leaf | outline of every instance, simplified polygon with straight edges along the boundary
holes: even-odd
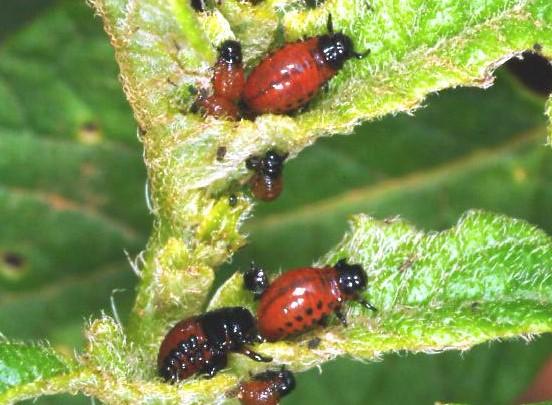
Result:
[[[493,214],[473,211],[465,215],[453,229],[439,233],[423,233],[402,220],[378,221],[363,215],[354,218],[351,230],[331,253],[327,254],[318,264],[334,264],[340,257],[362,265],[368,274],[369,287],[364,296],[380,310],[374,315],[354,304],[349,306],[349,328],[335,326],[308,334],[291,341],[260,345],[260,350],[274,357],[277,363],[287,364],[294,369],[306,369],[321,361],[345,354],[358,358],[371,359],[392,351],[432,352],[454,348],[465,349],[487,340],[548,332],[552,329],[550,300],[552,289],[550,270],[552,266],[552,239],[543,232],[524,222]],[[243,289],[241,276],[237,273],[222,286],[210,306],[217,307],[238,304],[251,307],[251,296]],[[307,349],[307,342],[315,336],[321,339],[320,345],[314,350]],[[248,369],[255,366],[240,359],[239,366]]]
[[[345,230],[346,219],[357,212],[367,212],[381,219],[399,214],[422,229],[444,229],[454,224],[461,213],[475,206],[525,219],[550,233],[552,226],[547,212],[552,200],[549,192],[552,167],[549,151],[541,145],[544,134],[542,114],[543,99],[529,97],[507,76],[499,74],[496,85],[487,90],[461,89],[442,93],[431,98],[426,109],[418,111],[414,117],[401,115],[361,126],[354,137],[322,140],[287,165],[284,174],[285,190],[276,204],[258,204],[255,218],[244,228],[250,235],[250,244],[240,251],[217,277],[219,283],[235,271],[247,269],[252,259],[274,273],[310,263],[337,243]],[[362,404],[369,398],[374,403],[429,403],[437,399],[471,403],[507,403],[520,394],[549,352],[550,337],[544,336],[529,344],[521,341],[480,345],[467,352],[449,352],[437,355],[385,355],[383,362],[358,363],[344,358],[323,364],[321,374],[316,368],[297,375],[297,391],[286,400],[291,404],[333,404],[338,399],[347,404]]]
[[[248,18],[236,27],[248,55],[260,51],[259,44],[266,44],[265,37],[273,37],[275,28],[271,23],[272,32],[264,32],[265,22],[276,19],[282,22],[287,41],[324,32],[326,14],[331,13],[337,26],[356,39],[358,49],[372,48],[371,57],[361,61],[351,61],[340,75],[330,82],[330,92],[318,99],[308,111],[295,117],[263,116],[252,122],[243,120],[236,125],[218,120],[200,120],[196,116],[179,114],[177,105],[186,97],[183,88],[209,81],[209,70],[214,58],[200,55],[204,46],[194,48],[198,25],[180,25],[179,19],[195,20],[193,11],[180,3],[151,1],[128,9],[125,0],[98,0],[92,2],[102,16],[117,52],[129,99],[146,134],[145,141],[149,165],[159,165],[161,159],[181,177],[177,187],[166,184],[167,191],[183,202],[188,191],[209,186],[218,181],[244,176],[243,160],[270,145],[280,146],[294,154],[323,134],[350,131],[356,122],[398,111],[410,111],[422,101],[426,94],[445,88],[460,85],[488,86],[492,79],[491,72],[504,60],[537,42],[542,46],[545,55],[549,54],[550,43],[546,27],[550,17],[547,1],[494,1],[481,4],[418,3],[414,1],[396,5],[377,2],[372,4],[351,1],[327,2],[319,9],[290,11],[279,18],[275,6],[267,2],[257,7],[226,1],[220,11],[232,21],[237,9]],[[232,35],[229,26],[218,22],[225,19],[216,11],[206,16],[197,17],[212,45],[213,55],[216,40]],[[222,166],[212,159],[219,144],[227,147],[226,163]],[[160,215],[170,215],[164,208],[160,197]],[[160,188],[160,195],[168,193]],[[167,79],[177,84],[178,90]]]
[[[18,342],[10,342],[3,340],[0,344],[0,400],[4,403],[9,400],[14,391],[20,390],[24,390],[26,385],[34,384],[38,387],[40,391],[48,392],[48,388],[45,382],[49,379],[67,374],[75,367],[74,363],[54,352],[50,347],[43,345]]]
[[[432,121],[437,121],[434,116],[433,119],[428,119],[429,127],[432,129],[424,134],[424,130],[420,130],[419,135],[426,136],[431,139],[433,135],[435,140],[442,135],[444,139],[455,140],[455,143],[458,139],[463,138],[476,138],[478,134],[483,146],[488,146],[489,148],[490,155],[485,153],[478,155],[475,153],[474,157],[478,156],[482,159],[487,159],[489,156],[492,157],[490,164],[478,164],[477,159],[468,160],[464,166],[460,166],[457,171],[453,171],[454,175],[452,180],[445,180],[444,172],[440,183],[431,191],[431,187],[427,187],[430,182],[438,177],[428,177],[423,177],[421,182],[414,184],[419,187],[415,190],[418,196],[415,200],[408,200],[409,204],[407,211],[408,215],[411,216],[421,212],[420,219],[417,219],[416,222],[426,223],[434,220],[438,227],[442,227],[453,218],[457,218],[455,211],[459,209],[464,204],[470,204],[470,200],[474,206],[480,206],[476,203],[473,203],[477,197],[473,197],[472,199],[465,197],[463,201],[456,201],[456,199],[452,205],[455,207],[447,207],[447,203],[439,205],[440,209],[433,209],[435,205],[429,204],[424,213],[423,207],[428,197],[432,197],[429,201],[438,200],[431,194],[435,194],[435,190],[442,190],[452,185],[461,190],[462,186],[458,180],[461,174],[466,177],[473,176],[473,172],[488,179],[493,178],[494,182],[493,184],[501,185],[504,190],[499,194],[491,197],[490,189],[487,197],[486,204],[499,204],[500,207],[505,206],[509,209],[516,209],[525,216],[528,213],[533,213],[530,215],[534,215],[541,221],[547,221],[545,213],[538,216],[538,210],[539,206],[544,208],[548,207],[546,195],[542,190],[546,189],[544,181],[541,180],[546,174],[547,167],[546,162],[543,158],[544,155],[539,153],[536,145],[540,143],[538,139],[542,139],[543,133],[538,133],[537,131],[533,131],[531,136],[527,137],[521,136],[515,144],[504,145],[500,146],[504,141],[500,137],[501,128],[507,128],[513,121],[513,123],[517,122],[512,129],[512,131],[519,131],[516,126],[524,127],[514,119],[507,122],[504,116],[500,121],[494,123],[494,126],[498,129],[495,131],[492,130],[493,124],[488,126],[488,131],[481,130],[481,132],[475,131],[467,131],[467,134],[460,131],[454,136],[450,136],[450,134],[439,134],[439,136],[435,136],[437,131],[431,125]],[[217,208],[213,212],[217,213],[218,217],[216,215],[202,223],[201,232],[203,240],[210,243],[217,240],[221,228],[217,228],[215,218],[220,218],[222,220],[227,217],[227,213],[222,202],[226,197],[222,196],[218,204],[213,205]],[[432,160],[428,167],[439,165],[439,162],[433,162],[433,159],[427,159],[427,157],[419,153],[412,153],[411,159],[386,159],[393,165],[397,167],[397,173],[395,173],[391,170],[385,172],[384,176],[393,177],[394,174],[407,173],[419,164],[424,165],[422,164],[428,160]],[[401,192],[405,193],[409,197],[411,196],[410,189],[402,190],[395,189],[395,198],[388,199],[386,193],[382,193],[377,196],[380,197],[379,204],[376,204],[378,212],[385,212],[385,211],[394,213],[401,212],[401,209],[397,209],[400,203],[403,199],[398,196]],[[458,156],[460,156],[471,151],[471,148],[474,150],[479,150],[479,145],[471,147],[470,142],[463,144],[460,142],[451,147],[449,143],[450,149],[447,151],[451,154],[443,154],[437,158],[441,157],[441,163],[445,164],[449,157],[456,157],[455,153],[460,149]],[[521,104],[515,107],[521,107],[521,110],[512,106],[511,110],[511,114],[506,114],[508,119],[509,119],[518,115],[521,116],[528,114],[527,121],[531,121],[533,118],[534,108]],[[232,387],[236,380],[233,375],[220,375],[210,388],[216,389],[219,387],[225,386]],[[117,285],[118,281],[112,281],[118,279],[117,275],[126,270],[116,270],[121,267],[114,266],[113,269],[106,273],[106,281],[101,283],[107,288],[111,285]],[[389,134],[397,131],[392,124],[388,130],[380,126],[380,136],[376,135],[371,143],[368,143],[369,148],[375,144],[377,146],[378,142],[385,136],[389,138]],[[322,177],[318,171],[317,177],[321,177],[315,182],[310,182],[308,190],[313,190],[313,183],[317,183],[318,187],[333,186],[329,180],[329,176],[322,175]],[[459,109],[452,108],[449,112],[454,112],[455,114],[449,114],[445,119],[451,120],[456,113],[460,122],[465,121],[472,122],[473,114],[458,114]],[[138,381],[134,387],[135,389],[136,399],[140,398],[139,394],[149,390],[149,383],[145,384],[141,381]],[[508,174],[517,173],[519,179],[520,168],[522,173],[521,177],[526,176],[526,180],[522,181],[519,187],[514,187],[512,178],[507,177]],[[93,277],[81,283],[77,280],[74,281],[83,288],[80,291],[85,292],[91,292],[86,287],[87,284],[97,286],[97,279]],[[194,387],[190,387],[182,392],[168,388],[163,385],[159,385],[159,388],[170,390],[175,396],[177,399],[179,394],[184,396],[193,391]],[[60,305],[60,309],[56,311],[61,320],[63,317],[63,312],[67,312],[73,309],[74,305],[68,305],[64,307]],[[524,197],[520,201],[524,202],[529,202],[528,207],[516,208],[514,203],[520,196]],[[269,232],[274,229],[270,222],[268,224],[261,222],[257,223],[255,230],[258,234],[259,226],[268,225],[265,229]],[[428,141],[424,148],[420,148],[421,151],[426,151],[428,155],[434,156],[440,154],[426,150],[427,146],[432,146]],[[74,288],[70,282],[61,286],[58,291]],[[106,390],[118,387],[116,386],[107,384],[107,383],[114,384],[114,381],[105,381]],[[140,190],[140,199],[141,195],[143,182],[136,181],[136,190]],[[308,254],[313,243],[311,241],[301,254]],[[303,233],[309,233],[312,228],[312,221],[309,228],[304,228],[300,231]],[[224,244],[219,242],[219,251],[223,252],[226,247]],[[22,313],[24,313],[26,296],[21,302]],[[490,138],[496,140],[497,148],[493,142],[485,143],[485,140]],[[124,283],[129,283],[129,278],[125,278],[124,276],[119,279]],[[508,195],[510,191],[515,191],[515,196],[510,195],[509,198],[500,198]],[[290,185],[288,181],[292,175],[289,171],[286,175],[286,182]],[[282,256],[278,257],[280,266],[286,259]],[[102,297],[107,297],[107,294],[103,292],[98,292],[97,296]],[[477,182],[472,178],[473,182],[479,184],[483,184],[484,180],[479,178]],[[390,137],[392,138],[387,140],[391,145],[398,138]],[[296,192],[293,194],[300,196],[311,193],[302,193]],[[374,127],[371,127],[366,131],[371,133],[372,137]],[[333,174],[335,169],[335,165],[330,171],[325,171],[328,173]],[[347,384],[334,384],[336,387],[341,386],[347,387]],[[145,368],[152,367],[150,363],[144,363]],[[286,240],[291,238],[291,234],[287,233],[285,238]],[[77,296],[80,292],[77,290],[74,293],[68,294]],[[474,110],[478,110],[478,104],[474,102]],[[306,262],[298,256],[294,260]],[[69,302],[75,303],[75,299],[68,298]],[[324,240],[322,244],[332,243],[328,240]],[[290,168],[297,163],[294,161],[290,163]],[[298,161],[299,166],[295,166],[297,170],[301,169],[301,165]],[[375,175],[373,179],[377,182],[379,176]],[[47,294],[42,302],[48,302]],[[436,396],[429,399],[444,398],[441,396]],[[336,237],[335,226],[334,227],[333,239]],[[44,326],[49,329],[58,329],[50,326]],[[435,218],[435,212],[439,212],[438,218]],[[308,261],[314,255],[311,255],[306,257]],[[498,110],[502,109],[502,113],[505,111],[502,105]],[[370,200],[367,204],[373,204],[374,200]],[[114,393],[120,393],[124,390],[118,391],[113,390]],[[135,200],[131,198],[124,201],[126,202]],[[353,210],[356,208],[352,205],[348,207]],[[471,172],[469,171],[475,166],[476,170]],[[495,139],[494,133],[500,133]],[[114,278],[110,280],[108,275],[112,275]],[[121,388],[126,388],[126,384],[122,384]],[[240,240],[239,235],[236,235],[236,240]],[[40,302],[43,297],[38,297],[38,302]],[[448,145],[444,142],[438,146]],[[220,381],[224,381],[222,385],[218,385]],[[202,389],[201,385],[196,387],[200,390]],[[334,220],[334,225],[340,221]],[[420,370],[418,373],[421,375],[424,373]],[[220,390],[216,395],[222,395]],[[319,245],[318,250],[322,249],[323,247]],[[82,21],[82,25],[89,24]],[[463,117],[468,117],[468,119],[464,121]],[[283,223],[284,227],[290,223]],[[215,257],[211,253],[208,257]],[[25,324],[29,328],[30,322]],[[440,193],[441,197],[443,194],[448,195],[447,193]],[[403,140],[408,139],[408,137],[403,137]],[[375,150],[373,154],[377,155],[378,154]],[[32,292],[27,297],[33,296]],[[338,206],[334,205],[334,211]],[[342,211],[340,215],[346,215]],[[258,238],[256,237],[254,241],[256,243]],[[65,34],[70,36],[71,32]],[[515,173],[513,169],[519,170]],[[38,210],[42,208],[37,205]],[[303,385],[301,382],[299,390]],[[459,192],[456,196],[462,195]],[[388,150],[393,151],[393,147]],[[374,160],[371,156],[369,160]],[[508,163],[511,158],[512,163]],[[426,198],[420,198],[420,196],[424,196]],[[391,200],[391,204],[386,203]],[[436,149],[440,152],[442,149]],[[425,187],[427,190],[421,190]],[[316,226],[314,226],[314,230],[316,231]],[[199,302],[195,305],[201,305]],[[413,141],[410,146],[414,145]],[[453,191],[456,189],[452,186]],[[79,71],[77,67],[75,71]],[[112,88],[116,89],[116,85]],[[489,119],[489,123],[493,122]],[[474,125],[474,129],[478,126]],[[324,178],[323,182],[320,178]],[[287,193],[289,196],[289,188]],[[234,228],[233,224],[230,228]],[[272,250],[276,247],[272,246]],[[219,256],[219,260],[223,256]],[[43,325],[47,325],[45,321]],[[147,370],[148,374],[151,370]],[[320,379],[318,375],[316,379]],[[230,2],[230,7],[233,6]],[[49,14],[44,17],[49,17]],[[300,172],[298,177],[301,177]],[[404,162],[397,162],[401,160]],[[282,251],[284,247],[282,244]],[[8,313],[9,309],[5,311]],[[499,175],[501,180],[498,179]],[[239,245],[235,244],[234,247]],[[111,101],[109,98],[107,101]],[[122,170],[124,172],[126,168]],[[35,306],[41,306],[39,304]],[[116,110],[117,108],[111,109]],[[497,169],[498,166],[500,170]],[[315,192],[315,197],[317,196]]]
[[[144,201],[145,174],[133,119],[117,80],[117,70],[112,51],[100,27],[84,4],[69,1],[51,8],[33,23],[5,40],[0,51],[0,204],[0,326],[3,333],[12,337],[26,339],[33,336],[72,346],[81,340],[82,318],[109,305],[109,296],[114,288],[132,286],[134,278],[122,250],[134,254],[142,248],[150,225]],[[130,306],[128,292],[125,306]]]
[[[104,19],[105,27],[115,48],[126,93],[141,127],[155,210],[158,222],[143,269],[144,275],[129,328],[136,340],[150,345],[163,330],[156,320],[175,321],[178,314],[195,312],[198,308],[185,306],[171,294],[166,294],[159,279],[163,277],[167,285],[180,285],[183,296],[193,294],[193,302],[203,302],[206,296],[196,289],[187,288],[180,274],[181,268],[198,269],[206,262],[211,268],[223,264],[244,243],[236,227],[220,225],[219,235],[233,233],[234,243],[221,250],[217,244],[203,241],[196,232],[212,214],[214,204],[225,202],[234,181],[244,182],[248,175],[243,163],[248,156],[274,146],[295,155],[318,137],[337,132],[349,132],[360,121],[399,111],[410,111],[419,105],[428,93],[459,85],[488,86],[492,81],[492,71],[505,60],[538,42],[547,56],[550,46],[547,25],[551,18],[547,4],[544,0],[530,2],[498,0],[475,5],[455,5],[438,2],[419,4],[415,1],[397,6],[378,2],[370,5],[352,1],[328,2],[315,10],[279,12],[281,6],[266,2],[257,7],[228,0],[219,10],[197,17],[188,3],[178,1],[162,2],[155,0],[136,4],[121,0],[91,0],[92,4]],[[237,34],[244,44],[247,68],[251,68],[257,56],[267,51],[277,32],[274,21],[281,22],[286,42],[325,31],[325,16],[331,13],[337,28],[354,38],[358,49],[372,49],[371,57],[361,61],[351,61],[339,76],[330,82],[328,96],[317,97],[309,110],[294,117],[266,115],[251,121],[243,120],[235,124],[222,120],[204,119],[192,114],[182,114],[194,98],[188,89],[208,82],[217,40],[233,36],[231,29],[235,24]],[[174,267],[163,267],[160,257],[169,244],[174,248],[174,240],[182,239],[178,276]],[[249,202],[245,204],[231,222],[238,225],[247,217]],[[226,148],[224,162],[216,161],[216,150],[222,146]],[[206,279],[212,278],[212,268],[202,273]],[[248,17],[238,22],[237,15]]]

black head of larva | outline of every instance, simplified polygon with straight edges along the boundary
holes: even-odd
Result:
[[[255,375],[254,378],[256,380],[273,382],[278,393],[282,397],[290,393],[295,388],[296,384],[294,374],[290,371],[283,368],[278,371],[273,371],[269,370],[259,374]]]
[[[338,285],[341,292],[346,295],[355,295],[356,293],[365,289],[367,284],[367,278],[362,266],[356,264],[350,265],[344,260],[339,260],[334,267],[336,268]]]
[[[287,158],[287,154],[284,155],[280,154],[273,150],[269,150],[264,157],[260,158],[257,156],[252,156],[246,160],[246,167],[251,170],[263,175],[274,179],[279,177],[282,173],[283,169],[283,164],[286,158]]]
[[[260,340],[259,334],[256,327],[256,323],[253,316],[250,311],[242,307],[228,307],[208,312],[202,315],[198,319],[210,343],[218,348],[230,351],[236,350],[245,344],[252,343]]]
[[[278,378],[279,382],[277,388],[280,396],[284,396],[291,392],[295,387],[296,383],[295,378],[292,372],[288,370],[282,369],[278,374]]]
[[[335,32],[334,34],[331,15],[329,15],[327,25],[329,34],[318,36],[318,49],[323,55],[325,62],[335,70],[341,69],[347,60],[353,57],[360,59],[368,54],[369,50],[362,53],[359,53],[354,50],[354,46],[350,37],[340,32]]]
[[[232,40],[226,40],[220,45],[219,49],[219,60],[224,62],[228,64],[238,64],[242,62],[242,54],[241,45],[238,41]]]

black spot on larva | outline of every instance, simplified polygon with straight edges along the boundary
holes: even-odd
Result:
[[[322,309],[323,305],[323,303],[320,299],[317,304],[317,308],[320,309]]]
[[[301,316],[296,316],[295,318],[297,322],[301,322],[303,321],[303,317]]]
[[[291,328],[293,326],[292,322],[286,322],[286,326],[289,328]]]
[[[228,198],[228,203],[231,207],[235,207],[237,205],[238,199],[236,195],[235,194],[231,194]]]
[[[312,316],[313,314],[313,309],[309,307],[310,308],[305,309],[307,310],[305,311],[308,316]]]
[[[284,329],[282,328],[278,328],[279,333],[280,332],[284,332]]]
[[[535,43],[533,46],[533,50],[538,53],[542,52],[542,45],[538,43]]]

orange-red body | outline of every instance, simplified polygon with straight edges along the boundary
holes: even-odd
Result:
[[[319,36],[302,41],[287,44],[267,57],[251,72],[246,82],[243,95],[243,100],[249,109],[255,114],[272,113],[286,113],[297,109],[306,104],[315,94],[319,88],[336,74],[337,70],[333,68],[326,62],[319,46]]]
[[[230,120],[237,120],[239,117],[239,112],[237,106],[231,101],[226,98],[215,95],[203,98],[199,98],[196,102],[199,108],[203,110],[204,114],[218,118],[226,118]]]
[[[295,389],[295,377],[291,371],[282,368],[280,371],[274,371],[268,370],[262,373],[253,376],[250,380],[242,382],[239,386],[238,397],[242,405],[277,405],[282,397],[286,396]]]
[[[281,193],[283,188],[283,184],[282,175],[275,178],[261,174],[257,173],[251,178],[249,182],[251,189],[252,194],[258,199],[265,201],[271,201],[277,198]]]
[[[181,355],[173,356],[174,370],[178,369],[177,376],[178,380],[183,380],[201,370],[205,364],[211,361],[213,357],[213,350],[207,343],[207,338],[200,323],[198,321],[196,317],[192,317],[177,323],[168,333],[163,341],[158,354],[158,368],[162,369],[165,364],[167,358],[178,349],[180,344],[189,340],[195,337],[197,342],[197,348],[187,353],[180,351]]]
[[[245,79],[243,67],[241,63],[235,63],[231,64],[221,60],[219,60],[215,66],[212,80],[214,95],[216,96],[225,98],[230,101],[234,102],[238,102],[241,98],[245,83]]]
[[[280,398],[277,388],[273,381],[267,381],[251,380],[240,384],[238,397],[243,405],[277,405]]]
[[[258,326],[260,334],[269,341],[275,341],[296,333],[304,331],[318,324],[322,319],[341,307],[343,301],[348,298],[339,289],[336,270],[330,266],[326,268],[300,268],[289,271],[276,278],[261,295],[257,312]]]

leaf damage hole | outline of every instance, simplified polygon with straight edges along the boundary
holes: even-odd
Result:
[[[520,58],[513,58],[506,63],[507,68],[523,85],[536,94],[546,97],[552,93],[552,63],[538,53],[543,49],[539,43],[534,45],[535,52],[524,52]]]

